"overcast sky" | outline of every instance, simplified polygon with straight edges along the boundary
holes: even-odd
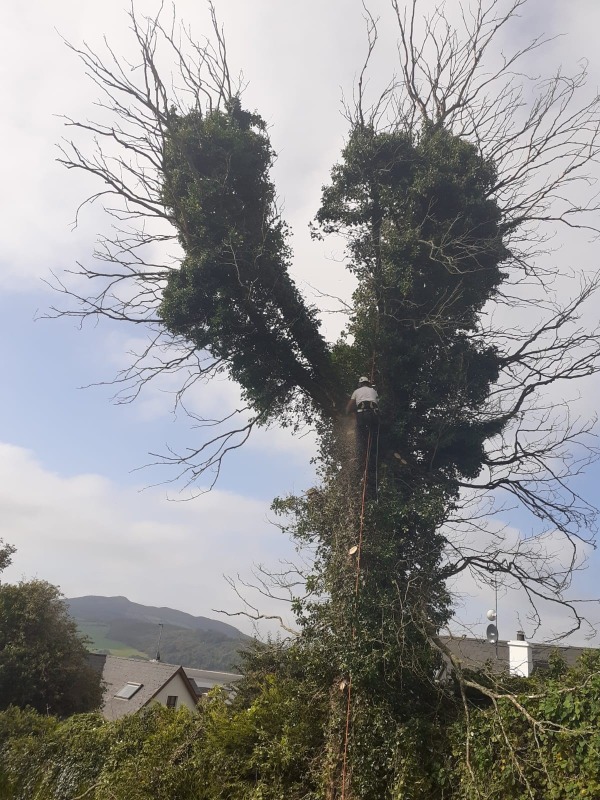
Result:
[[[85,594],[124,595],[139,603],[171,606],[194,614],[211,615],[211,608],[239,608],[222,575],[249,574],[253,562],[271,564],[294,555],[292,546],[270,521],[269,504],[273,497],[310,486],[313,437],[296,438],[277,430],[262,432],[228,463],[215,491],[191,502],[177,502],[177,487],[151,486],[164,475],[138,469],[151,460],[147,454],[195,441],[186,417],[173,415],[168,387],[151,388],[133,405],[113,405],[111,386],[79,388],[112,379],[141,333],[110,323],[78,329],[72,320],[36,321],[56,300],[44,280],[90,258],[96,236],[107,224],[99,206],[88,208],[73,231],[74,210],[93,188],[89,182],[57,165],[57,143],[64,134],[60,114],[82,119],[92,116],[97,91],[60,38],[101,48],[104,35],[116,51],[135,60],[124,0],[95,3],[76,0],[6,4],[0,29],[0,80],[3,211],[0,224],[0,361],[3,370],[0,397],[0,536],[19,548],[5,579],[40,577],[60,585],[67,597]],[[294,276],[309,297],[313,287],[345,297],[352,291],[336,243],[312,244],[307,228],[318,207],[320,193],[348,130],[341,112],[341,94],[349,95],[366,50],[363,10],[360,0],[216,0],[217,13],[225,28],[231,63],[249,81],[244,102],[267,120],[278,159],[273,173],[286,218],[293,227]],[[597,37],[600,15],[596,0],[575,0],[567,7],[556,0],[531,0],[526,13],[514,24],[504,43],[507,49],[541,32],[557,37],[530,67],[548,75],[561,65],[573,72],[580,57],[590,58],[591,90],[600,83]],[[382,47],[371,79],[382,86],[393,71],[393,31],[388,0],[373,0],[368,6],[381,17]],[[458,620],[481,630],[483,617],[494,598],[465,579],[458,587],[465,601]],[[199,36],[208,31],[206,10],[202,3],[180,0],[176,11]],[[506,596],[500,598],[501,637],[511,638],[517,627],[518,598]],[[565,243],[561,257],[570,265],[596,270],[594,252],[578,243],[574,265],[571,244]],[[235,389],[224,382],[205,396],[208,406],[235,403]],[[592,556],[591,569],[580,578],[576,592],[591,597],[598,563]],[[580,485],[594,501],[600,472],[596,467]],[[585,410],[594,411],[596,391],[583,385]],[[339,329],[339,316],[324,318],[330,336]],[[154,12],[157,3],[135,0],[140,13]],[[549,613],[546,635],[561,623]],[[235,624],[250,630],[240,617]],[[589,616],[600,618],[594,605]]]

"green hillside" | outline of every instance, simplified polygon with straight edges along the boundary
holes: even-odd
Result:
[[[162,633],[160,637],[160,656],[162,661],[192,667],[225,671],[234,671],[238,662],[238,650],[248,644],[250,639],[231,625],[203,617],[197,617],[168,608],[156,608],[133,603],[122,597],[90,597],[68,599],[71,614],[75,620],[81,633],[89,638],[91,651],[126,657],[155,658],[162,624]]]
[[[93,652],[98,652],[107,653],[112,655],[125,657],[148,658],[147,654],[122,642],[109,637],[109,623],[94,622],[83,620],[76,620],[79,631],[89,639],[91,643],[90,648]]]

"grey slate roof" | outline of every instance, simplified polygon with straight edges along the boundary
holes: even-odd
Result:
[[[564,646],[549,644],[538,644],[532,643],[532,648],[533,666],[539,668],[546,667],[551,654],[557,652],[564,660],[567,666],[574,666],[582,654],[592,649],[588,647]]]
[[[196,687],[199,695],[203,694],[216,686],[228,685],[240,680],[243,677],[239,674],[213,671],[184,667],[184,671],[188,677]]]
[[[509,649],[506,641],[498,641],[497,646],[491,645],[487,641],[464,637],[439,636],[439,638],[457,660],[463,668],[476,669],[487,667],[493,672],[508,672],[509,660]]]
[[[508,672],[509,664],[509,647],[507,641],[498,641],[497,646],[489,644],[486,640],[462,637],[439,636],[442,642],[459,661],[463,667],[475,669],[486,667],[495,673]],[[565,661],[568,666],[573,666],[582,654],[590,648],[549,644],[537,644],[531,642],[533,669],[547,667],[551,653],[558,652]]]
[[[136,712],[148,704],[167,682],[179,672],[193,700],[197,700],[197,694],[182,667],[155,661],[149,661],[98,654],[88,654],[89,663],[101,673],[105,685],[104,702],[101,710],[106,719],[115,720],[122,716]],[[141,683],[141,687],[128,701],[115,696],[128,682]]]

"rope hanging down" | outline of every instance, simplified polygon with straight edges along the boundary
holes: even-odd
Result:
[[[361,556],[364,533],[364,522],[371,451],[373,436],[372,428],[369,428],[363,474],[360,519],[356,558],[355,597],[355,605],[358,599],[360,586]],[[350,673],[347,686],[347,701],[342,773],[341,800],[346,800],[347,780],[347,761],[350,730],[352,692],[352,674]],[[378,418],[377,424],[375,474],[375,497],[378,493],[378,468],[380,423]],[[372,357],[370,380],[373,384],[375,372],[375,350]],[[352,639],[354,642],[356,635],[356,627],[354,621],[352,629]]]
[[[358,599],[360,584],[361,552],[362,548],[364,528],[364,521],[368,475],[370,456],[372,441],[372,431],[369,430],[364,468],[358,543],[357,542],[356,565],[355,592],[355,603]],[[350,674],[347,686],[347,702],[343,757],[342,770],[342,783],[341,800],[345,800],[346,796],[347,780],[347,759],[350,727],[351,709],[352,681],[352,674]],[[353,623],[352,634],[352,640],[354,641],[356,634],[356,627]],[[378,425],[377,441],[379,437],[379,427]]]

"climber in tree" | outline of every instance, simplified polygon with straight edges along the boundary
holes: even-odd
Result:
[[[369,432],[373,430],[378,423],[379,419],[379,402],[378,393],[367,377],[359,377],[358,387],[353,393],[347,405],[346,414],[356,411],[356,421],[359,440],[366,447]]]

